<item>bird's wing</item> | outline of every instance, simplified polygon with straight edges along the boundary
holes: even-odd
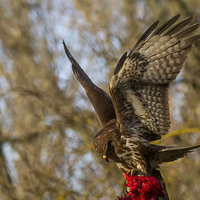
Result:
[[[132,132],[150,141],[160,138],[162,134],[166,134],[170,126],[170,120],[168,100],[168,89],[169,85],[178,75],[187,57],[189,51],[191,50],[193,43],[200,39],[200,35],[192,36],[188,36],[198,28],[199,24],[188,25],[193,17],[189,17],[179,23],[175,23],[181,15],[177,15],[157,29],[155,29],[158,23],[158,20],[148,28],[130,52],[118,65],[115,70],[110,82],[110,91],[120,129],[124,132]]]
[[[162,146],[160,150],[159,150],[157,155],[159,159],[158,160],[158,164],[160,164],[164,162],[170,162],[178,159],[183,157],[188,153],[193,151],[194,149],[199,148],[200,148],[200,145],[196,145],[194,146],[183,147],[171,146]],[[157,146],[157,148],[159,147],[161,146]]]
[[[74,74],[84,89],[94,108],[96,112],[101,125],[102,126],[103,126],[108,122],[111,120],[116,118],[115,111],[113,106],[112,101],[109,95],[100,88],[95,85],[91,80],[80,66],[76,60],[74,59],[66,45],[64,41],[63,42],[63,43],[65,51],[66,54],[72,64],[72,69]]]

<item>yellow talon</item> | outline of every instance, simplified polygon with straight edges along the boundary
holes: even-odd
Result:
[[[139,171],[141,170],[136,169],[132,169],[130,170],[129,170],[127,174],[133,176],[147,176],[147,174],[144,174],[146,173]]]
[[[132,176],[134,175],[134,169],[132,169],[128,171],[128,174]]]

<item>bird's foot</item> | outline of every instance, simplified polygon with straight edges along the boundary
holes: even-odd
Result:
[[[127,174],[133,176],[145,176],[145,173],[144,173],[139,170],[135,169],[130,169],[132,170],[129,170]]]
[[[129,170],[127,174],[133,176],[137,175],[138,174],[138,170],[132,169],[130,170]]]

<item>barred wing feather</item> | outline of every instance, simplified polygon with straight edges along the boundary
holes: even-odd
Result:
[[[124,54],[120,60],[110,81],[110,91],[118,121],[120,125],[120,129],[129,134],[131,132],[150,141],[158,139],[161,137],[160,135],[166,134],[170,126],[170,119],[168,101],[168,89],[169,85],[178,75],[182,67],[193,44],[200,39],[200,35],[191,36],[189,35],[198,28],[199,24],[188,25],[193,17],[189,17],[179,23],[175,23],[181,15],[177,15],[156,30],[156,28],[158,21],[151,25],[138,41],[128,55]]]

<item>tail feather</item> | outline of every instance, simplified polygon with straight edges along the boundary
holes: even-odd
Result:
[[[159,164],[165,162],[170,162],[178,159],[184,157],[187,153],[191,152],[195,149],[200,147],[200,145],[194,145],[196,146],[183,147],[179,147],[167,146],[158,151]]]
[[[166,194],[166,196],[162,198],[160,196],[159,200],[169,200],[169,198],[166,187],[165,183],[159,170],[155,169],[152,171],[152,176],[153,176],[159,180],[162,185],[163,188]]]

